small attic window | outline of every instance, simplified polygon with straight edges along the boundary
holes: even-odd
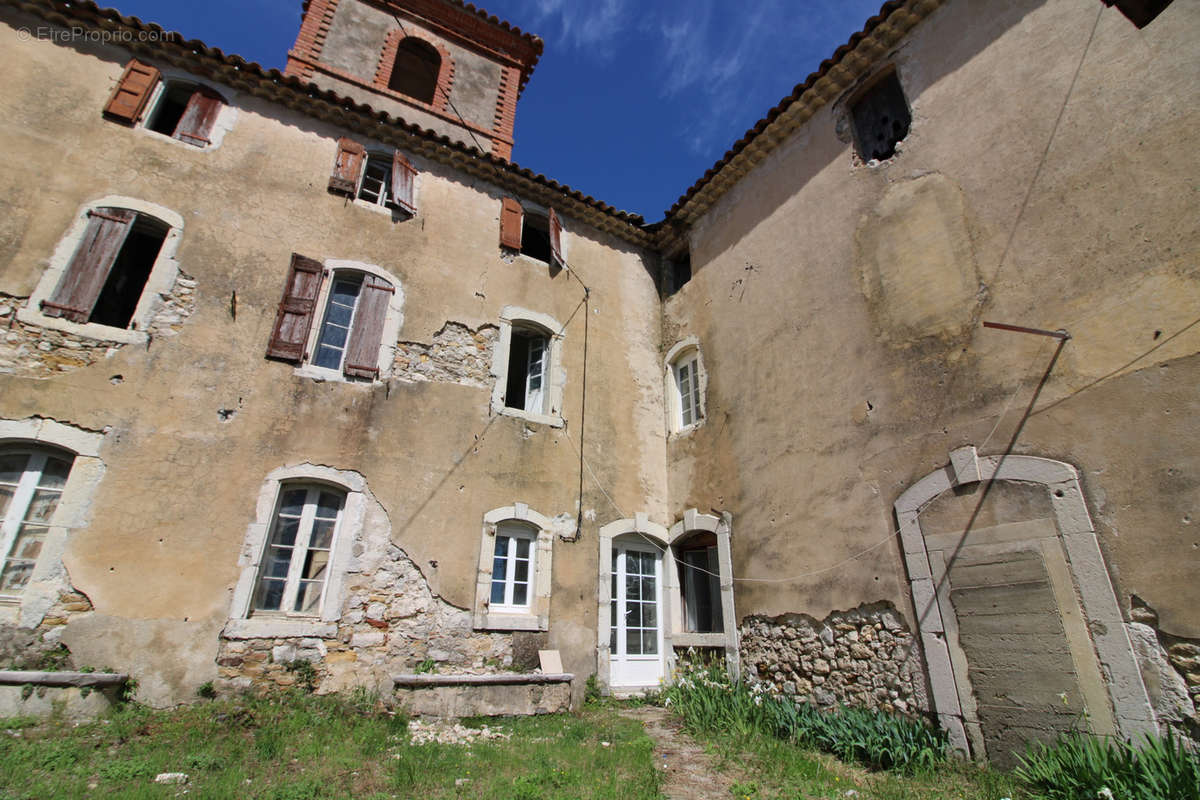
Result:
[[[1138,29],[1143,28],[1149,24],[1164,10],[1171,4],[1172,0],[1103,0],[1107,6],[1116,6]]]
[[[854,101],[850,108],[858,151],[864,161],[887,160],[895,154],[897,144],[908,134],[911,122],[911,114],[896,71],[891,71],[873,84]]]
[[[442,59],[436,48],[420,39],[410,36],[400,41],[387,88],[428,104],[433,104]]]
[[[524,216],[524,224],[520,250],[522,254],[541,261],[551,263],[551,245],[549,223],[548,217],[535,213],[526,212]]]
[[[679,291],[692,278],[692,269],[689,251],[685,251],[667,260],[665,271],[665,289],[667,295],[671,295]]]

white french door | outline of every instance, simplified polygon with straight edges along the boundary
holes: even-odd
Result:
[[[614,687],[654,686],[660,683],[664,673],[662,617],[661,612],[662,552],[652,545],[641,541],[614,541],[612,547],[610,610],[610,685]]]

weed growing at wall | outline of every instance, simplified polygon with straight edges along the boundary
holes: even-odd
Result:
[[[665,691],[666,704],[681,714],[687,726],[694,731],[708,733],[719,732],[741,736],[764,735],[812,747],[832,754],[843,760],[857,762],[876,769],[910,772],[937,765],[945,759],[946,745],[944,734],[918,719],[866,709],[844,707],[823,711],[809,704],[798,704],[789,698],[771,695],[761,683],[753,686],[732,682],[720,663],[698,664],[685,662],[671,687]]]
[[[1048,800],[1072,800],[1076,798],[1119,798],[1123,800],[1200,800],[1200,754],[1188,751],[1182,739],[1169,731],[1165,736],[1143,737],[1136,745],[1120,740],[1095,737],[1078,731],[1062,735],[1051,745],[1030,743],[1024,756],[1018,755],[1020,765],[1014,772],[1030,789],[1034,796]]]

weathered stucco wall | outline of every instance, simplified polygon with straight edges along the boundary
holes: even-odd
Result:
[[[65,560],[72,584],[95,604],[86,626],[63,640],[87,652],[86,661],[127,669],[141,680],[145,699],[163,703],[189,698],[196,685],[217,676],[218,635],[227,620],[248,524],[267,473],[282,466],[307,462],[359,473],[386,512],[395,544],[444,603],[469,610],[474,601],[483,514],[519,501],[549,517],[577,514],[584,320],[589,321],[588,382],[606,389],[589,393],[584,445],[591,469],[619,505],[663,513],[666,501],[661,398],[659,376],[655,283],[644,252],[563,215],[564,243],[571,265],[593,290],[587,315],[579,283],[565,270],[552,276],[544,263],[504,256],[498,245],[501,190],[415,156],[419,213],[403,222],[325,191],[341,130],[227,89],[240,114],[219,148],[203,150],[104,120],[101,111],[130,54],[115,48],[19,40],[15,28],[31,21],[4,10],[0,61],[13,82],[0,101],[6,168],[0,175],[0,290],[6,309],[29,297],[58,242],[83,204],[109,194],[140,198],[175,211],[185,219],[177,259],[188,279],[192,306],[171,335],[104,351],[60,375],[9,357],[0,376],[0,418],[19,419],[37,415],[107,432],[100,455],[108,470],[90,502],[90,524],[70,534]],[[404,374],[373,384],[322,382],[296,375],[292,365],[264,359],[291,253],[377,265],[398,278],[405,297],[401,352],[437,346],[448,330],[482,332],[483,347],[507,304],[537,310],[563,323],[564,429],[489,413],[492,384]],[[616,516],[590,477],[583,487],[584,533],[577,543],[555,540],[549,641],[581,683],[595,668],[595,522]]]
[[[697,220],[689,233],[694,278],[665,303],[663,347],[690,335],[699,337],[708,374],[707,420],[669,445],[671,510],[712,506],[730,511],[737,522],[733,544],[734,576],[795,580],[736,584],[739,616],[802,613],[816,619],[874,601],[912,610],[890,505],[914,481],[946,463],[950,449],[970,443],[986,454],[1005,451],[1055,350],[1052,339],[981,328],[982,319],[1071,332],[1013,448],[1077,465],[1123,609],[1134,593],[1158,611],[1162,631],[1186,638],[1200,631],[1199,545],[1196,532],[1199,355],[1200,237],[1192,208],[1198,161],[1186,155],[1200,106],[1199,9],[1179,2],[1141,32],[1115,10],[1084,0],[984,3],[953,0],[936,11],[878,63],[895,65],[912,111],[912,127],[893,159],[870,166],[854,155],[843,96],[825,106]]]

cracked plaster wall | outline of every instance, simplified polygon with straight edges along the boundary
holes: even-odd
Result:
[[[1199,380],[1200,237],[1186,201],[1200,173],[1174,156],[1180,142],[1193,140],[1197,54],[1186,45],[1200,30],[1200,9],[1175,2],[1153,25],[1139,32],[1118,12],[1075,0],[980,5],[950,0],[914,29],[882,63],[895,64],[914,118],[897,156],[871,167],[856,157],[844,127],[846,86],[696,219],[689,231],[693,279],[664,303],[664,343],[694,334],[702,343],[709,377],[707,422],[699,430],[668,444],[671,511],[694,506],[728,509],[735,519],[734,576],[774,579],[780,583],[737,583],[736,606],[742,615],[826,614],[877,600],[892,603],[914,624],[890,504],[913,482],[945,462],[950,449],[970,443],[987,453],[1002,453],[1050,360],[1054,344],[1041,337],[982,329],[982,319],[1054,329],[1063,326],[1072,333],[1014,449],[1077,464],[1119,597],[1136,592],[1159,610],[1165,628],[1191,638],[1200,634],[1196,500],[1200,469],[1195,383]]]
[[[191,700],[197,685],[218,678],[218,644],[239,572],[238,558],[264,477],[281,465],[308,461],[362,474],[388,515],[392,542],[451,609],[468,609],[474,600],[483,513],[521,501],[548,517],[577,516],[580,429],[597,479],[623,506],[641,509],[663,504],[666,465],[660,456],[629,471],[645,448],[644,433],[660,425],[654,280],[651,256],[561,214],[572,262],[591,283],[588,418],[580,419],[583,334],[582,290],[572,276],[525,259],[505,264],[498,240],[501,199],[507,192],[413,154],[419,207],[415,218],[396,221],[325,191],[341,129],[230,91],[239,115],[219,148],[202,152],[105,121],[100,112],[130,53],[87,42],[71,47],[17,37],[16,28],[34,21],[6,8],[0,18],[0,58],[13,83],[0,108],[9,123],[0,134],[12,167],[0,176],[1,225],[19,221],[13,236],[0,237],[0,294],[27,298],[77,209],[91,199],[117,193],[176,209],[186,221],[175,258],[195,284],[193,309],[172,336],[101,353],[89,364],[36,381],[0,374],[0,417],[43,415],[109,431],[101,454],[108,472],[94,497],[89,525],[73,532],[64,560],[74,585],[96,606],[89,618],[71,622],[63,640],[87,661],[129,670],[141,683],[140,697],[158,705]],[[380,265],[398,278],[407,297],[399,350],[442,358],[463,330],[484,361],[503,306],[535,309],[567,324],[563,338],[564,430],[489,413],[491,384],[468,370],[453,379],[323,382],[296,376],[292,365],[263,358],[292,253]],[[562,652],[566,669],[577,674],[576,695],[595,666],[595,528],[616,516],[590,478],[583,495],[584,527],[579,543],[555,540],[551,622],[544,643]],[[629,333],[645,341],[633,360],[625,350]],[[446,612],[445,623],[457,627],[460,611]]]

